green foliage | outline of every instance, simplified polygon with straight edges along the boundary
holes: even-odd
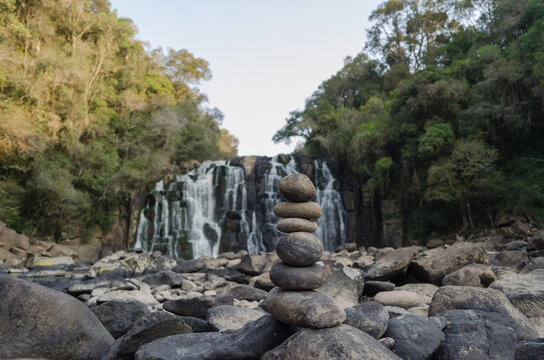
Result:
[[[321,85],[308,100],[303,110],[294,112],[274,137],[274,141],[288,141],[293,138],[304,138],[302,151],[310,155],[330,157],[350,175],[364,181],[382,197],[395,197],[401,205],[406,229],[418,238],[429,236],[433,231],[444,231],[492,223],[495,217],[502,213],[525,214],[541,222],[544,211],[542,207],[544,136],[544,3],[539,0],[467,1],[463,0],[441,1],[386,0],[369,16],[372,23],[365,48],[382,60],[377,62],[362,53],[353,59],[349,58],[341,70]]]
[[[170,162],[175,163],[190,159],[202,160],[230,156],[236,152],[236,141],[228,133],[221,136],[218,111],[205,109],[205,96],[198,91],[197,84],[212,77],[207,62],[192,55],[189,51],[169,49],[166,55],[159,49],[146,54],[141,41],[135,39],[135,27],[129,19],[118,18],[107,0],[31,1],[0,0],[0,130],[0,219],[20,231],[61,237],[90,234],[97,229],[107,233],[114,222],[113,210],[127,206],[128,194],[143,187],[153,176]],[[218,150],[220,136],[230,139],[229,155]]]

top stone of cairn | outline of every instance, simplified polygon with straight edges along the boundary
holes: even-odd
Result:
[[[288,200],[294,202],[306,202],[312,200],[316,195],[316,189],[314,185],[310,179],[306,175],[300,174],[295,174],[284,177],[280,180],[279,185],[279,191],[282,196]]]

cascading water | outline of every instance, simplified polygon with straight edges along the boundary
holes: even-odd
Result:
[[[224,161],[207,162],[183,175],[178,175],[172,183],[165,190],[164,180],[157,182],[148,199],[146,206],[141,212],[137,229],[135,248],[142,248],[147,251],[159,250],[174,256],[186,255],[189,250],[194,258],[202,256],[217,256],[223,243],[233,241],[236,246],[246,248],[250,254],[271,248],[281,233],[275,228],[278,220],[273,213],[273,206],[281,200],[278,193],[278,184],[281,178],[287,175],[298,173],[294,157],[286,164],[279,161],[277,156],[269,160],[268,168],[259,183],[257,209],[248,209],[248,200],[247,187],[243,168]],[[317,195],[316,200],[323,208],[323,216],[318,221],[319,228],[316,234],[322,241],[326,250],[333,250],[346,240],[344,221],[346,217],[339,192],[334,188],[336,181],[324,161],[315,161],[315,168]]]
[[[334,251],[340,245],[346,242],[345,222],[347,215],[342,204],[341,194],[335,188],[337,180],[333,176],[325,161],[320,159],[314,161],[315,167],[315,183],[317,191],[316,201],[321,205],[322,211],[322,216],[317,220],[318,228],[315,235],[320,238],[326,251]]]

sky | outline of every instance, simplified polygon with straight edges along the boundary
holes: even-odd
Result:
[[[354,56],[362,50],[365,40],[365,30],[370,27],[368,17],[382,0],[142,0],[110,0],[113,9],[117,10],[118,16],[132,19],[138,29],[138,39],[148,42],[151,48],[187,49],[196,56],[208,60],[213,78],[199,87],[209,96],[208,108],[216,107],[224,114],[223,127],[239,139],[238,154],[271,156],[281,153],[290,153],[298,143],[274,144],[272,138],[275,132],[283,127],[290,112],[304,108],[305,101],[318,87],[322,82],[339,71],[346,56]]]

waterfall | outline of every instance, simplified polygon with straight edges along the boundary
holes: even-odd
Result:
[[[177,175],[166,188],[164,180],[158,181],[149,196],[145,208],[140,212],[137,228],[135,247],[150,251],[158,250],[176,257],[189,255],[195,258],[203,256],[217,256],[221,247],[226,245],[237,248],[245,248],[250,253],[254,254],[264,250],[272,250],[277,239],[281,234],[276,227],[278,219],[273,213],[273,206],[281,201],[278,191],[279,181],[285,176],[298,173],[296,163],[293,157],[284,165],[277,156],[268,161],[267,168],[261,178],[253,180],[258,182],[255,187],[257,203],[248,208],[248,189],[243,168],[226,161],[206,162],[182,175]],[[319,228],[316,234],[322,241],[326,250],[333,250],[346,239],[344,222],[346,217],[339,192],[335,188],[335,180],[324,161],[315,161],[315,182],[317,189],[316,201],[321,204],[323,215],[318,221]]]
[[[317,220],[318,228],[315,235],[320,238],[326,251],[334,251],[340,245],[346,243],[346,236],[345,223],[347,215],[344,209],[340,193],[335,188],[337,180],[333,176],[325,161],[320,159],[314,161],[315,167],[315,183],[317,191],[316,201],[321,205],[322,211],[322,216]]]

